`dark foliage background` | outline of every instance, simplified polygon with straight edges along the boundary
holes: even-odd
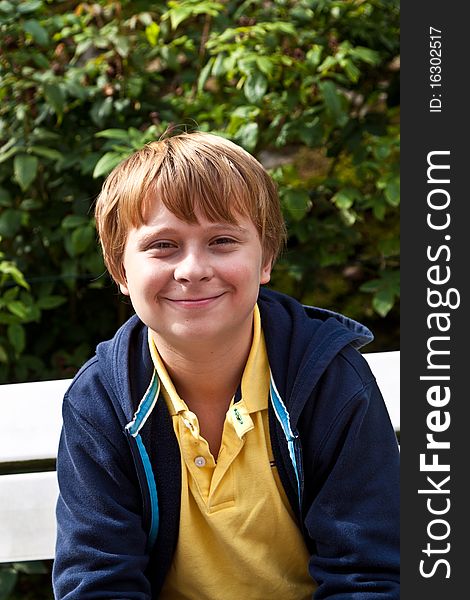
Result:
[[[369,350],[398,349],[399,243],[399,99],[398,92],[399,62],[398,1],[383,0],[252,0],[143,2],[102,0],[91,4],[67,0],[0,0],[0,382],[70,377],[93,351],[96,342],[109,336],[130,313],[130,308],[106,275],[96,241],[91,208],[105,176],[123,157],[172,126],[215,131],[236,141],[260,159],[277,181],[290,234],[288,249],[276,267],[272,285],[304,301],[341,311],[372,326],[378,340]]]

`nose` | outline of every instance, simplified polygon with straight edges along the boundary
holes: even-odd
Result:
[[[209,281],[213,275],[213,270],[208,257],[204,253],[189,249],[188,250],[174,268],[174,280],[181,282],[192,282]]]

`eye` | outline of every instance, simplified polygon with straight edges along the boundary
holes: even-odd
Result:
[[[178,247],[176,243],[172,241],[168,240],[156,240],[149,244],[147,248],[147,252],[157,255],[166,255],[169,253],[174,251]]]
[[[157,249],[164,249],[173,248],[177,246],[172,242],[166,241],[156,241],[152,246],[152,248]]]
[[[238,242],[234,239],[229,237],[222,236],[215,239],[211,242],[212,245],[221,246],[226,246],[235,244]]]

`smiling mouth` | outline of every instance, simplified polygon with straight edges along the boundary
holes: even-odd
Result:
[[[198,298],[164,298],[175,305],[186,307],[200,307],[205,306],[217,300],[225,294],[223,292],[213,296],[209,296]]]

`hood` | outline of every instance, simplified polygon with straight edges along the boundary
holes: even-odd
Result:
[[[147,337],[147,328],[135,314],[118,329],[113,339],[101,343],[97,346],[96,353],[99,360],[102,380],[113,401],[117,401],[124,415],[123,427],[133,419],[139,402],[144,396],[152,378],[153,366],[148,348]]]
[[[330,363],[347,345],[359,349],[373,340],[373,335],[368,328],[354,320],[329,310],[305,306],[285,294],[262,288],[258,299],[263,330],[267,344],[269,361],[274,381],[279,392],[290,412],[294,427],[307,399]]]

